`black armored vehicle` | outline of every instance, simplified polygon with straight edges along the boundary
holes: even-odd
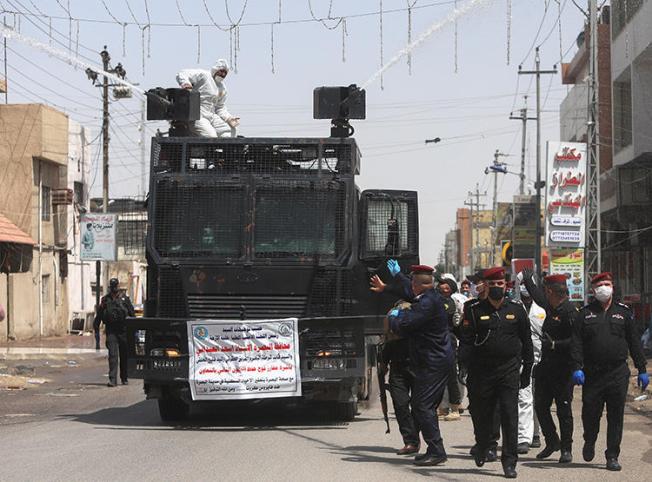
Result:
[[[417,194],[411,191],[383,190],[360,191],[354,181],[360,170],[360,150],[352,137],[298,138],[205,138],[172,136],[152,139],[148,208],[147,257],[147,294],[144,317],[129,320],[129,377],[143,379],[146,397],[158,399],[161,418],[168,420],[184,418],[193,402],[190,395],[187,323],[191,320],[249,320],[298,318],[302,401],[330,402],[340,418],[349,419],[355,415],[357,402],[369,395],[376,337],[382,332],[382,319],[394,300],[391,295],[376,295],[369,290],[369,277],[377,272],[387,280],[386,259],[393,256],[404,266],[418,262],[418,227]]]

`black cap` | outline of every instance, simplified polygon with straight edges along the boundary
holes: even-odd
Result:
[[[471,283],[476,284],[477,284],[484,279],[484,270],[480,270],[475,273],[467,276],[467,278]]]
[[[110,288],[114,288],[119,286],[119,280],[116,278],[111,278],[109,282],[109,286]]]

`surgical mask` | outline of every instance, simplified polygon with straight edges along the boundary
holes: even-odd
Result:
[[[609,300],[612,296],[613,292],[613,287],[606,285],[596,287],[594,291],[596,299],[601,302],[605,302]]]
[[[491,287],[490,286],[488,295],[491,299],[495,301],[499,301],[504,298],[505,294],[505,289],[501,287]]]

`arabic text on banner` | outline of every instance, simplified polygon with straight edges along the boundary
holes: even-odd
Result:
[[[567,284],[571,301],[580,301],[584,300],[584,249],[555,249],[551,251],[551,263],[550,270],[551,274],[564,274],[567,278]]]
[[[188,322],[189,358],[189,380],[193,400],[213,400],[271,398],[301,396],[301,388],[298,335],[298,322],[296,318],[277,320],[247,320],[243,321],[195,320]]]
[[[116,261],[116,238],[117,218],[116,214],[94,213],[81,215],[81,229],[80,256],[82,260]]]
[[[545,212],[546,219],[545,228],[546,235],[545,244],[552,248],[583,248],[585,243],[586,193],[586,166],[587,160],[585,143],[577,143],[550,141],[547,144],[547,164]]]

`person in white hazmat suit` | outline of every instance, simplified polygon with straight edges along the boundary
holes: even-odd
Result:
[[[538,424],[536,423],[533,402],[533,392],[536,380],[532,378],[532,383],[527,387],[519,390],[518,411],[518,442],[517,449],[519,454],[526,454],[530,447],[540,447],[540,441]],[[534,351],[534,367],[541,361],[541,340],[543,324],[546,316],[545,310],[534,302],[523,284],[519,284],[519,289],[521,301],[525,307],[529,317],[531,329],[531,333]]]
[[[232,137],[232,129],[239,125],[240,118],[231,115],[226,108],[227,91],[224,81],[230,69],[225,59],[220,59],[211,67],[210,71],[202,69],[184,69],[177,73],[176,79],[181,88],[199,92],[200,96],[200,110],[201,118],[190,124],[190,133],[195,136],[208,137]]]

